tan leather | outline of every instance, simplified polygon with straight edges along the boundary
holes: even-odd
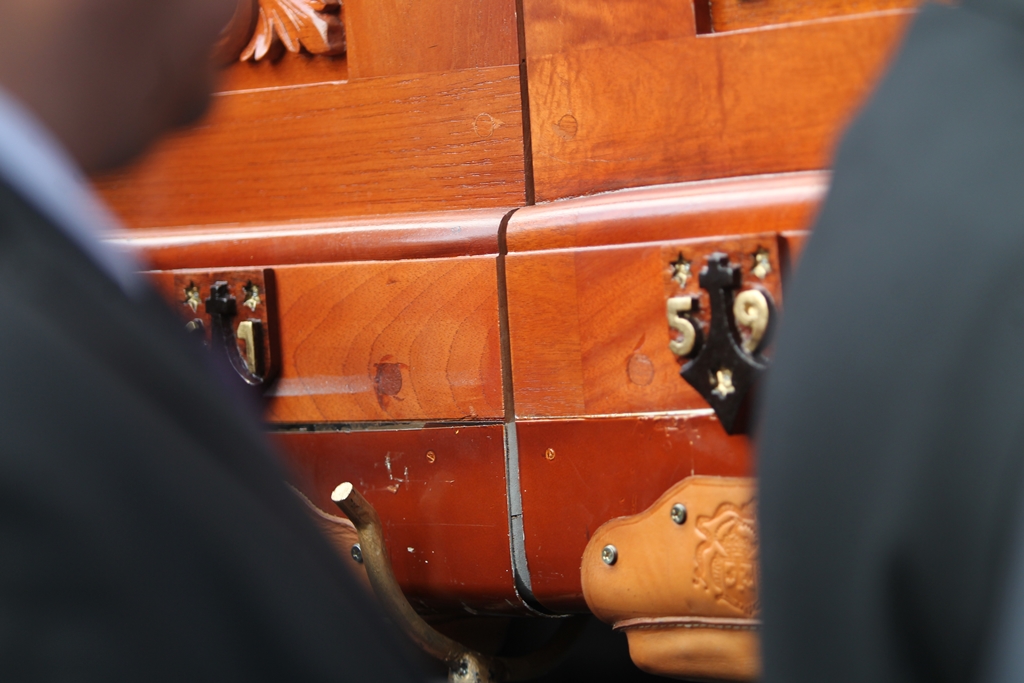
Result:
[[[593,613],[627,635],[632,659],[642,669],[660,675],[700,679],[754,681],[760,672],[757,578],[757,540],[755,520],[755,487],[753,479],[692,476],[675,485],[651,507],[638,515],[611,520],[596,531],[584,553],[581,572],[585,599]],[[677,525],[670,514],[677,503],[686,507],[686,522]],[[614,546],[617,558],[610,566],[601,557],[607,546]]]

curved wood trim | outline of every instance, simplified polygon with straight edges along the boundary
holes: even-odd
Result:
[[[825,171],[800,172],[673,184],[622,190],[591,196],[564,200],[523,208],[512,217],[508,227],[507,240],[509,252],[596,246],[727,234],[734,235],[802,229],[809,225],[828,187],[831,174]]]
[[[381,216],[325,222],[311,222],[262,225],[231,225],[211,227],[191,227],[126,231],[107,241],[136,252],[151,269],[218,268],[381,260],[417,259],[496,254],[498,250],[498,228],[508,209],[470,210]]]

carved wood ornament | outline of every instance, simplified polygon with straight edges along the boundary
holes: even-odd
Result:
[[[347,51],[341,0],[239,0],[234,17],[225,28],[215,49],[215,60],[226,66],[233,61],[259,61],[269,56],[272,60],[282,48],[296,54],[303,49],[314,55],[339,55]]]
[[[281,44],[290,52],[297,53],[303,48],[313,55],[336,55],[344,53],[346,49],[345,29],[342,20],[342,0],[259,0],[259,14],[255,31],[248,45],[241,54],[241,61],[258,61],[272,53],[276,45]]]

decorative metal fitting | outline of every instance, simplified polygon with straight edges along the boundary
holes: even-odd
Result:
[[[351,549],[351,555],[353,560],[361,565],[363,562],[362,550],[359,543],[353,545]]]
[[[672,521],[678,525],[682,525],[686,522],[688,513],[687,512],[687,508],[682,503],[676,503],[671,509],[670,514]]]
[[[601,558],[604,563],[609,566],[616,564],[618,557],[618,553],[617,548],[613,545],[609,544],[602,549]]]
[[[741,269],[730,264],[728,254],[715,252],[707,257],[707,263],[699,275],[700,286],[708,292],[711,316],[708,333],[690,361],[682,367],[680,374],[711,405],[727,434],[747,433],[750,398],[758,381],[768,368],[768,361],[761,353],[769,335],[775,305],[766,291],[737,292],[741,285]],[[750,329],[750,339],[744,342],[738,329],[741,325]]]

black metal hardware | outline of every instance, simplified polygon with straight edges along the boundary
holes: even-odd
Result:
[[[741,268],[730,265],[728,255],[717,252],[707,257],[707,265],[700,271],[699,285],[708,292],[711,316],[709,328],[693,360],[682,367],[680,375],[703,396],[714,410],[725,431],[730,434],[747,433],[749,426],[750,400],[755,386],[768,367],[768,361],[760,352],[766,344],[767,336],[751,353],[743,348],[733,311],[735,292],[741,285]],[[763,293],[771,308],[771,298]]]
[[[230,293],[229,284],[225,281],[217,281],[211,286],[210,297],[205,300],[205,311],[210,316],[211,326],[210,348],[217,353],[223,353],[231,366],[246,384],[255,387],[261,387],[266,381],[263,365],[263,326],[259,319],[251,319],[245,322],[251,323],[253,352],[248,355],[255,361],[252,368],[240,352],[236,340],[235,325],[232,323],[238,312],[237,301]]]

